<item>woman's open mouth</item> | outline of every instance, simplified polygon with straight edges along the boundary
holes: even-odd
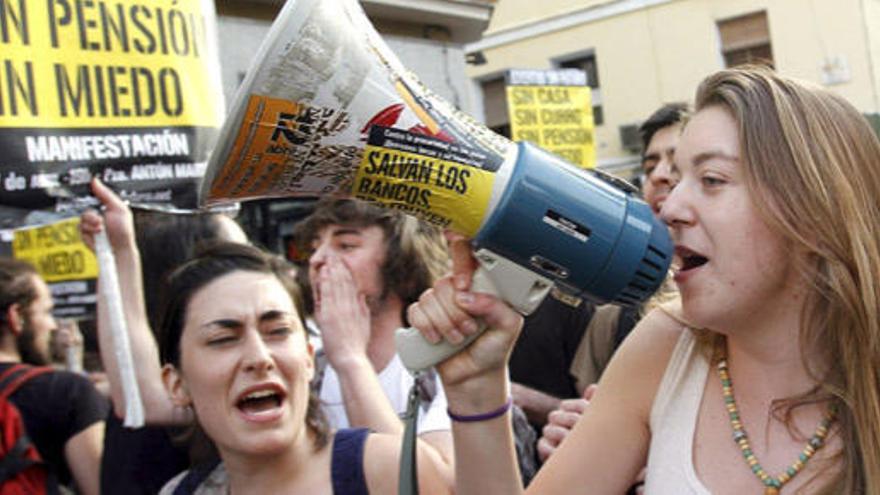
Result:
[[[682,246],[676,246],[675,251],[675,255],[674,268],[676,281],[680,281],[694,270],[706,264],[709,260],[709,258],[689,248]]]
[[[285,391],[277,384],[266,384],[250,388],[240,395],[235,404],[237,408],[247,420],[260,422],[274,420],[282,414],[282,405],[286,395]]]

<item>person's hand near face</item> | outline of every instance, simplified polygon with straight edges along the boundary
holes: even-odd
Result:
[[[337,369],[341,369],[349,360],[365,358],[370,337],[370,314],[365,295],[359,291],[352,273],[346,264],[335,253],[329,253],[322,264],[311,277],[312,291],[314,295],[314,317],[322,333],[323,345],[329,361]]]
[[[364,227],[331,224],[321,229],[312,243],[313,252],[309,260],[309,274],[314,304],[314,318],[321,331],[324,349],[333,368],[338,371],[368,361],[368,347],[372,334],[372,319],[383,312],[394,299],[394,294],[387,290],[382,272],[387,249],[385,235],[381,227],[375,225]]]

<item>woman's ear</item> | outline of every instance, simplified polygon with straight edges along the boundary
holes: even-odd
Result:
[[[191,405],[192,401],[182,376],[174,365],[167,364],[162,367],[162,379],[167,393],[170,399],[175,406],[183,407],[187,407]]]
[[[313,380],[315,372],[315,352],[314,347],[312,343],[306,335],[307,343],[307,350],[309,358],[306,364],[308,376],[308,381],[310,382]]]

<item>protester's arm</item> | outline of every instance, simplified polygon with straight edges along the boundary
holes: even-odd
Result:
[[[364,460],[364,472],[369,493],[397,493],[400,470],[400,437],[395,435],[381,434],[370,434],[365,445]],[[422,442],[417,442],[417,452],[416,456],[418,476],[419,493],[435,495],[452,494],[454,485],[451,475],[445,467],[443,461],[433,449],[429,448]]]
[[[589,486],[591,494],[624,493],[645,463],[650,437],[648,424],[651,404],[675,342],[682,326],[663,313],[655,312],[646,318],[612,361],[591,404],[566,441],[539,472],[527,493],[568,494],[573,486]],[[457,340],[456,333],[467,333],[464,321],[474,317],[484,318],[490,329],[468,347],[440,365],[438,370],[443,380],[451,409],[462,414],[484,413],[498,407],[506,398],[506,363],[522,321],[508,306],[491,296],[463,292],[461,284],[453,288],[449,279],[442,279],[410,309],[410,321],[431,341],[451,335],[453,343]],[[521,493],[513,451],[509,421],[497,419],[470,423],[454,423],[457,494],[464,495],[487,493]]]
[[[649,419],[654,397],[674,346],[682,330],[680,324],[663,313],[655,310],[642,321],[612,359],[588,407],[571,432],[534,479],[530,489],[534,493],[558,494],[567,493],[568,487],[590,483],[592,493],[603,494],[623,493],[628,489],[646,463],[650,437]]]
[[[160,359],[157,345],[149,326],[144,299],[140,255],[136,244],[131,211],[123,201],[99,181],[95,180],[92,185],[93,194],[101,201],[105,208],[103,218],[94,211],[83,213],[81,220],[81,229],[84,239],[89,246],[94,246],[94,235],[105,228],[114,253],[131,351],[147,424],[182,424],[192,420],[188,413],[173,405],[168,397],[161,379]],[[124,417],[125,407],[120,374],[113,343],[107,306],[98,303],[98,338],[102,361],[109,383],[115,413],[120,417]]]
[[[371,336],[371,315],[365,299],[358,291],[350,271],[338,257],[329,254],[326,264],[320,269],[315,280],[311,281],[315,298],[315,319],[321,329],[323,346],[329,362],[339,378],[341,393],[349,423],[353,426],[366,427],[375,432],[403,435],[403,424],[391,404],[379,381],[377,372],[368,355],[368,348]],[[450,431],[436,431],[423,434],[419,437],[436,451],[445,462],[450,473],[453,460],[452,437]],[[388,354],[393,356],[394,348],[388,348]]]
[[[100,472],[105,426],[104,421],[98,421],[71,437],[64,446],[64,455],[77,486],[83,495],[100,495]]]
[[[315,299],[315,311],[314,318],[321,330],[323,346],[330,365],[339,377],[341,391],[347,416],[352,426],[366,427],[376,432],[398,434],[403,433],[403,426],[386,397],[368,353],[371,331],[371,314],[363,294],[359,293],[350,271],[340,258],[331,254],[311,282]]]
[[[340,368],[333,367],[339,377],[340,387],[345,409],[351,426],[366,427],[375,432],[393,434],[399,437],[403,435],[403,423],[393,409],[369,360],[348,363]],[[446,465],[445,468],[451,476],[453,461],[452,434],[449,430],[427,432],[419,435],[420,440],[437,453]]]
[[[508,400],[508,374],[506,364],[510,351],[522,324],[522,317],[497,299],[488,295],[459,292],[454,289],[451,277],[446,277],[436,282],[434,287],[421,296],[419,302],[408,308],[409,321],[432,343],[456,329],[450,341],[457,343],[463,335],[469,334],[467,321],[473,321],[472,316],[482,318],[488,325],[486,332],[469,346],[439,365],[437,369],[442,378],[450,410],[461,416],[472,416],[496,410]],[[452,428],[454,441],[456,493],[465,495],[488,493],[516,494],[522,491],[516,458],[509,412],[488,420],[473,422],[453,421]]]

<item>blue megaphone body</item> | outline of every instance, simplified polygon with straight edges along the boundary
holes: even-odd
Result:
[[[476,257],[481,265],[474,277],[473,291],[495,293],[523,314],[532,313],[553,286],[572,296],[600,303],[636,304],[649,298],[663,283],[672,258],[673,246],[666,227],[653,213],[648,205],[636,196],[635,189],[624,182],[576,168],[563,160],[528,143],[519,143],[509,176],[500,180],[497,195],[473,241]],[[457,346],[449,343],[430,344],[413,328],[398,331],[396,341],[402,361],[411,370],[421,370],[437,364],[467,345],[482,332],[470,336]]]

